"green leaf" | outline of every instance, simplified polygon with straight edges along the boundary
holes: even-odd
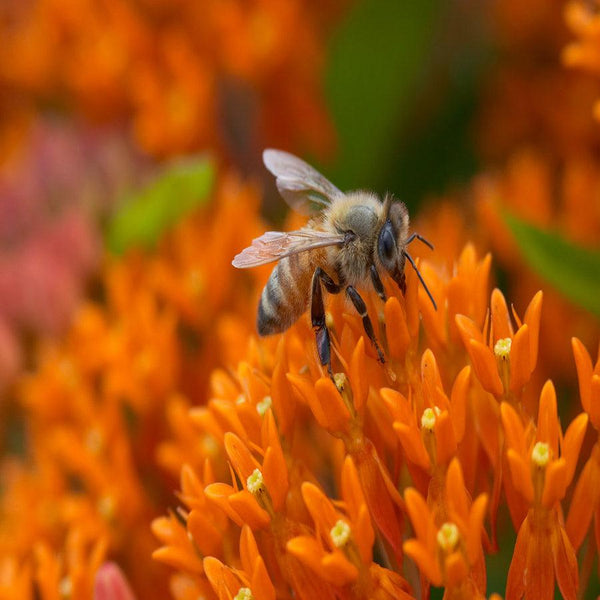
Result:
[[[390,133],[395,130],[413,98],[422,69],[423,57],[426,53],[432,38],[439,0],[364,0],[355,6],[334,37],[330,50],[325,82],[328,101],[339,138],[340,157],[337,167],[331,174],[332,180],[343,189],[374,187],[379,183],[383,169],[382,158],[389,156]]]
[[[194,157],[171,164],[156,180],[143,190],[134,194],[125,200],[122,207],[114,216],[108,226],[106,237],[107,246],[112,253],[121,254],[131,247],[152,247],[158,240],[163,232],[171,227],[189,212],[206,202],[212,188],[214,177],[214,167],[210,160],[205,157]]]
[[[506,212],[503,218],[512,232],[525,259],[533,269],[538,274],[571,301],[600,317],[600,251],[589,250],[574,244],[557,233],[540,229]]]

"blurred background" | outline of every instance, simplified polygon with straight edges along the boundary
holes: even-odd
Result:
[[[14,483],[14,461],[32,460],[42,451],[35,434],[61,415],[53,378],[70,378],[71,367],[64,354],[80,352],[87,370],[104,374],[87,390],[107,389],[124,401],[129,420],[141,422],[176,381],[194,405],[203,401],[211,368],[240,358],[230,337],[252,332],[256,294],[266,274],[235,274],[229,263],[234,254],[264,229],[286,227],[290,218],[260,160],[264,147],[287,149],[314,164],[343,190],[366,188],[394,194],[408,204],[414,226],[437,246],[431,263],[449,271],[467,241],[472,240],[481,256],[492,251],[494,278],[521,315],[537,289],[545,290],[539,378],[551,376],[558,385],[572,390],[576,380],[569,339],[575,334],[593,351],[597,346],[600,309],[600,77],[600,45],[595,2],[490,0],[6,0],[0,3],[0,368],[2,449]],[[165,435],[155,414],[133,452],[132,464],[144,466],[157,458],[165,473],[145,486],[153,490],[152,515],[162,509],[183,460],[172,446],[158,446]],[[161,333],[174,327],[183,349],[172,366]],[[37,530],[4,548],[2,555],[18,554],[41,532]],[[135,335],[128,333],[126,314],[134,305],[138,313]],[[143,590],[144,567],[131,567],[129,577]],[[45,538],[58,545],[67,527],[64,523]],[[136,293],[150,288],[158,303],[144,303]],[[165,304],[173,308],[163,322],[152,313]],[[170,427],[186,406],[172,405]],[[15,514],[5,506],[2,513],[5,524]]]

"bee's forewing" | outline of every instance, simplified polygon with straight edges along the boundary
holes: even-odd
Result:
[[[232,264],[238,268],[248,268],[270,263],[290,255],[322,247],[342,244],[346,237],[342,234],[335,234],[307,229],[288,232],[267,232],[252,242],[251,246],[246,248],[233,259]]]
[[[341,191],[315,169],[299,158],[289,153],[273,149],[266,149],[263,153],[263,161],[267,169],[275,176],[278,189],[282,196],[293,209],[304,214],[313,214],[321,210],[336,198],[344,195]]]

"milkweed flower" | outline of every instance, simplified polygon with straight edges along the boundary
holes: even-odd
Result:
[[[405,498],[408,510],[416,537],[404,543],[405,552],[414,559],[423,574],[432,585],[445,587],[444,599],[485,598],[486,580],[482,543],[483,522],[487,503],[487,496],[483,493],[472,504],[465,486],[459,461],[454,458],[448,469],[443,487],[443,497],[440,504],[433,510],[419,493],[411,487],[405,491]]]
[[[582,413],[571,422],[563,437],[557,415],[556,396],[553,384],[547,381],[541,392],[537,424],[530,422],[524,425],[514,408],[507,401],[501,404],[502,421],[506,439],[508,463],[513,484],[528,506],[527,514],[520,525],[513,556],[508,576],[506,596],[507,600],[522,598],[553,598],[555,579],[563,595],[567,599],[576,599],[578,584],[578,569],[575,553],[564,526],[560,504],[573,478],[588,419],[586,414]]]
[[[519,402],[522,389],[528,381],[536,365],[537,357],[542,298],[542,292],[538,292],[529,304],[522,323],[518,320],[518,330],[514,331],[505,299],[500,290],[496,289],[492,292],[491,303],[491,312],[487,331],[482,332],[477,329],[473,321],[462,315],[456,316],[456,322],[473,365],[474,372],[484,389],[498,398],[513,398],[513,402]]]

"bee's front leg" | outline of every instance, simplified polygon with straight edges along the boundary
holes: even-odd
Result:
[[[312,326],[315,330],[316,336],[317,349],[321,365],[326,366],[330,376],[333,377],[331,366],[330,336],[326,323],[326,316],[323,298],[323,293],[321,284],[322,282],[329,293],[336,294],[342,290],[341,286],[335,283],[332,278],[318,266],[313,275],[312,282],[312,288],[310,308]]]
[[[362,319],[364,329],[369,339],[374,346],[377,352],[379,360],[382,364],[386,362],[382,351],[380,348],[376,338],[371,320],[368,314],[366,306],[364,301],[356,289],[349,285],[346,289],[346,294],[352,302],[359,315]]]
[[[379,274],[375,265],[373,263],[370,267],[370,273],[373,286],[376,292],[383,302],[386,302],[387,299],[384,287]]]

